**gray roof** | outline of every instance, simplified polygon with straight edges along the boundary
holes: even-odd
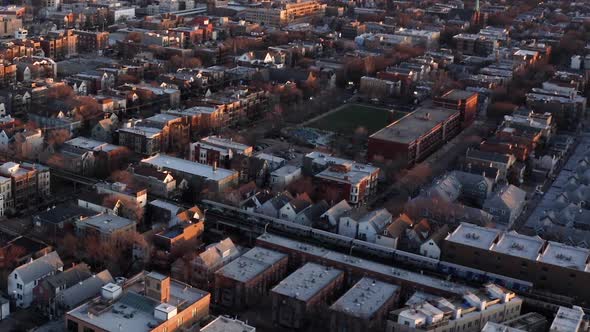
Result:
[[[484,151],[471,149],[467,151],[467,158],[470,158],[482,160],[486,160],[507,164],[510,160],[511,156],[507,154],[504,154],[493,152]]]
[[[341,312],[351,316],[367,319],[373,318],[373,315],[389,302],[400,290],[399,286],[387,283],[370,278],[364,277],[333,304],[329,309]]]
[[[326,287],[327,287],[339,277],[343,274],[343,271],[329,267],[324,266],[314,263],[308,263],[303,266],[284,279],[272,289],[272,292],[306,302],[317,294]]]
[[[56,274],[48,277],[42,283],[46,283],[54,288],[69,287],[91,276],[90,268],[86,263],[81,263],[76,265],[61,273]]]
[[[52,272],[54,272],[63,267],[64,265],[56,250],[29,263],[20,266],[13,271],[17,272],[25,284],[32,282]]]
[[[484,181],[489,189],[493,186],[493,181],[489,178],[480,174],[476,174],[462,171],[452,171],[450,174],[454,176],[461,184],[462,186],[467,187],[472,187],[476,186],[483,181]]]
[[[439,198],[444,200],[448,202],[453,202],[457,200],[461,194],[462,190],[462,186],[460,181],[453,175],[448,174],[443,178],[436,181],[431,187],[427,189],[426,194],[427,197],[435,198]]]
[[[511,211],[515,211],[519,209],[525,202],[526,198],[526,192],[521,189],[517,187],[512,185],[508,185],[500,190],[493,193],[492,196],[487,199],[484,204],[484,209],[493,208],[499,209],[500,208],[508,209]]]
[[[57,301],[68,308],[72,308],[99,294],[102,286],[115,281],[108,270],[105,270],[86,279],[59,293],[58,292]]]

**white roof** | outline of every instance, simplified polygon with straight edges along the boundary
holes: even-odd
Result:
[[[275,170],[271,172],[271,175],[276,176],[286,176],[300,172],[301,168],[293,165],[286,165],[282,167]]]
[[[461,223],[454,231],[446,237],[446,241],[453,242],[486,250],[490,249],[494,242],[501,232],[500,230],[478,226],[468,223]]]
[[[228,177],[234,176],[237,172],[230,170],[218,168],[215,171],[212,166],[202,164],[183,159],[173,157],[161,154],[156,155],[142,160],[142,163],[161,168],[180,172],[201,177],[208,179],[217,181],[222,180]]]
[[[107,143],[84,137],[80,137],[80,136],[67,141],[64,143],[78,148],[95,151],[111,151],[120,148],[119,146]]]
[[[538,260],[545,263],[569,268],[584,271],[590,271],[588,260],[590,253],[590,249],[569,246],[558,242],[549,241],[547,246],[543,253],[539,255]]]
[[[223,316],[220,316],[199,330],[202,332],[255,332],[256,330],[254,327],[250,326],[243,322],[239,320]]]
[[[209,136],[202,139],[198,142],[208,144],[219,147],[223,147],[228,149],[232,149],[238,152],[242,152],[251,148],[251,146],[234,141],[231,139],[224,138],[216,136]]]
[[[139,126],[135,126],[135,127],[124,128],[120,128],[119,131],[132,133],[135,134],[144,136],[149,138],[153,138],[161,133],[161,129],[150,127]]]
[[[341,275],[343,274],[343,271],[313,263],[308,263],[303,266],[284,279],[276,286],[272,290],[272,292],[307,302],[309,300],[323,289],[327,287]]]
[[[275,156],[274,155],[261,152],[256,154],[255,153],[255,157],[259,159],[268,161],[272,163],[282,163],[286,162],[286,160],[282,158]]]
[[[583,320],[584,312],[580,307],[574,306],[573,308],[561,307],[559,309],[556,316],[553,321],[550,328],[550,332],[576,332],[580,330],[580,326]]]
[[[331,306],[331,310],[340,311],[352,316],[369,319],[376,312],[389,302],[399,291],[398,286],[383,282],[370,278],[364,277],[358,282]]]
[[[76,222],[76,226],[81,227],[87,227],[89,226],[99,230],[102,233],[110,234],[119,230],[124,229],[134,224],[135,222],[131,220],[121,217],[104,213]]]
[[[527,331],[515,328],[514,328],[501,324],[488,321],[484,326],[481,332],[525,332]]]
[[[512,256],[520,257],[532,260],[536,260],[546,241],[537,236],[528,236],[519,234],[514,231],[508,233],[504,233],[496,244],[492,245],[491,250]]]

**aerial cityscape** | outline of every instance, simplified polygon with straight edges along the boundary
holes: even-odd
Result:
[[[590,332],[590,123],[587,100],[590,95],[590,0],[4,0],[0,5],[0,332],[284,332]]]

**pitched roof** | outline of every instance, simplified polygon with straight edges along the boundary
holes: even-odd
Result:
[[[86,263],[81,263],[76,265],[61,273],[56,274],[48,277],[43,280],[43,283],[52,286],[53,288],[70,287],[83,280],[91,276],[90,268]]]
[[[238,249],[230,238],[227,238],[217,243],[210,245],[207,249],[200,254],[199,255],[200,260],[202,261],[204,265],[210,268],[217,266],[222,263],[224,259],[233,257],[240,253]]]
[[[95,275],[93,275],[69,288],[64,290],[58,294],[56,300],[68,308],[72,308],[80,304],[97,295],[105,284],[115,281],[108,270],[105,270]]]
[[[397,218],[386,228],[386,232],[388,236],[393,237],[398,237],[404,233],[406,229],[407,229],[412,226],[413,222],[409,216],[405,214],[402,214]]]
[[[441,241],[446,238],[446,237],[449,233],[449,227],[446,223],[444,225],[434,232],[431,235],[427,240],[428,241],[432,240],[435,243],[440,244]]]
[[[513,185],[509,185],[496,192],[484,203],[484,209],[489,207],[500,208],[506,208],[512,211],[517,210],[525,202],[526,198],[526,192],[521,189]]]
[[[42,277],[63,267],[63,263],[57,252],[54,251],[33,261],[18,267],[13,271],[17,273],[25,284],[32,282]]]

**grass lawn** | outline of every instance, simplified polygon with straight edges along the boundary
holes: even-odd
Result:
[[[312,127],[337,133],[348,134],[352,134],[357,128],[362,127],[366,128],[369,135],[381,129],[390,123],[390,112],[388,109],[366,105],[354,104],[348,104],[340,109],[309,124]],[[393,121],[402,117],[407,113],[395,111]]]

